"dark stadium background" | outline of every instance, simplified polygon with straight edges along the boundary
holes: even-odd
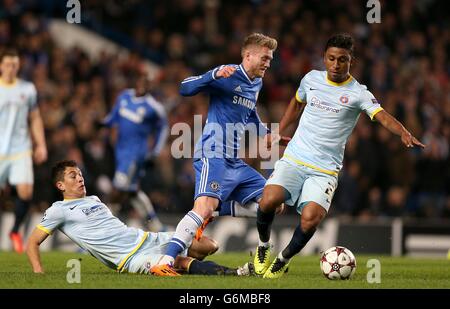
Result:
[[[215,1],[176,0],[168,1],[118,1],[81,0],[81,23],[71,25],[66,22],[67,1],[2,0],[0,7],[0,48],[11,46],[19,50],[22,62],[21,77],[33,81],[38,91],[39,103],[45,126],[49,157],[45,164],[35,167],[35,187],[32,214],[40,213],[60,197],[52,189],[48,171],[57,160],[75,159],[83,169],[88,193],[97,195],[107,201],[114,164],[113,152],[106,133],[98,124],[112,107],[116,96],[149,62],[153,78],[152,92],[166,107],[171,125],[181,121],[192,125],[194,114],[206,114],[208,106],[207,98],[200,95],[190,98],[181,98],[178,94],[178,83],[187,76],[201,73],[219,64],[240,62],[240,44],[247,34],[257,31],[273,36],[280,42],[271,67],[267,72],[258,102],[260,115],[267,122],[278,122],[304,74],[313,69],[322,68],[322,51],[327,38],[334,33],[344,31],[352,34],[356,40],[356,64],[350,73],[376,95],[382,106],[401,121],[416,136],[427,145],[425,150],[404,148],[399,139],[363,115],[347,145],[344,166],[329,216],[356,228],[380,222],[381,226],[388,226],[386,239],[390,239],[396,218],[402,219],[403,235],[410,233],[449,235],[448,224],[450,217],[449,179],[450,99],[450,36],[448,12],[444,1],[381,1],[381,23],[368,24],[366,1],[297,1],[293,0]],[[150,196],[160,214],[178,218],[192,207],[194,176],[191,159],[174,159],[170,153],[171,137],[159,158],[149,166],[149,171],[143,182],[143,188]],[[80,27],[110,40],[126,50],[125,54],[106,49],[95,56],[81,44],[63,48],[58,32],[52,30],[58,22],[73,27]],[[0,209],[4,215],[13,209],[13,192],[6,190],[0,198]],[[295,220],[287,216],[278,225],[285,228]],[[342,241],[358,232],[354,229],[347,233],[340,231]],[[258,168],[258,158],[247,161]],[[432,232],[429,227],[442,228]]]

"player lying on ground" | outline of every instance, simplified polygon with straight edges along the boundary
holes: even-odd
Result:
[[[267,278],[277,278],[282,276],[287,269],[291,258],[303,248],[315,233],[317,227],[326,215],[338,183],[338,174],[342,167],[345,145],[358,120],[360,113],[365,112],[371,119],[379,122],[391,132],[401,137],[402,143],[407,147],[419,146],[424,147],[403,125],[382,108],[371,92],[352,77],[349,72],[353,59],[353,38],[345,34],[339,34],[330,38],[325,46],[324,59],[326,71],[313,70],[304,76],[280,123],[280,135],[300,118],[297,129],[282,158],[276,162],[274,171],[265,186],[257,215],[257,227],[259,235],[259,244],[255,256],[255,271]],[[289,244],[270,264],[270,231],[276,209],[280,203],[295,207],[300,215],[300,219]]]
[[[80,246],[105,265],[120,272],[141,273],[148,274],[151,267],[156,264],[163,255],[166,247],[173,233],[167,232],[154,233],[127,226],[112,214],[107,206],[100,201],[97,196],[86,196],[86,190],[81,172],[75,161],[61,161],[54,166],[52,172],[52,180],[57,189],[62,193],[64,200],[53,203],[51,207],[47,209],[41,222],[35,229],[29,238],[27,252],[29,260],[35,273],[43,273],[39,252],[39,245],[57,228]],[[211,261],[201,262],[205,257],[217,251],[218,247],[216,241],[203,236],[199,241],[194,241],[175,261],[176,268],[191,274],[218,275],[248,275],[252,273],[252,264],[248,263],[242,267],[235,269],[219,265]]]

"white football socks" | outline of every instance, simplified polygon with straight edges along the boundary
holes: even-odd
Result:
[[[234,217],[239,217],[256,218],[257,214],[258,203],[253,201],[250,201],[243,205],[235,201],[233,204],[234,206]]]

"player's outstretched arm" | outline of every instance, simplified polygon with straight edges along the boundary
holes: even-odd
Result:
[[[26,252],[34,273],[44,273],[41,263],[39,249],[40,244],[50,235],[37,228],[35,228],[29,238]]]
[[[202,75],[196,76],[192,76],[185,79],[181,82],[179,91],[182,96],[192,96],[204,90],[211,90],[210,84],[216,80],[222,78],[227,78],[234,74],[236,70],[236,66],[230,66],[224,65],[209,71]]]
[[[423,148],[426,146],[416,138],[396,119],[386,111],[382,110],[375,115],[375,119],[379,122],[386,128],[393,133],[401,137],[403,144],[407,147],[412,147],[415,145]]]
[[[236,70],[236,67],[234,66],[227,66],[227,65],[222,67],[216,71],[215,76],[216,79],[221,78],[227,78],[234,74]]]

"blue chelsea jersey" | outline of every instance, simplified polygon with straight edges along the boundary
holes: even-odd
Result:
[[[108,126],[118,126],[118,138],[116,146],[116,151],[119,156],[126,156],[130,154],[138,154],[138,157],[145,158],[148,154],[149,149],[148,144],[148,138],[151,134],[155,134],[155,145],[151,151],[153,155],[158,155],[164,145],[168,135],[168,123],[166,113],[162,105],[150,95],[136,97],[134,89],[126,89],[117,98],[114,108],[106,118],[104,123]]]
[[[229,78],[216,78],[215,73],[224,66],[223,65],[198,76],[192,76],[187,78],[181,82],[180,90],[180,94],[184,96],[192,96],[200,92],[204,92],[210,95],[210,104],[207,119],[201,138],[197,141],[194,153],[194,158],[210,157],[229,158],[236,158],[238,154],[239,146],[241,138],[246,128],[255,131],[258,135],[262,136],[269,132],[268,128],[263,125],[258,115],[256,105],[259,92],[262,87],[262,78],[250,79],[242,65],[230,65],[236,67],[236,71]]]

